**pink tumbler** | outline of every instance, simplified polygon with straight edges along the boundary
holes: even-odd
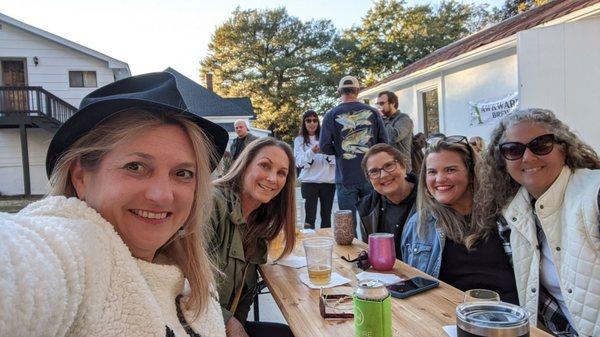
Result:
[[[394,239],[394,235],[390,233],[374,233],[369,235],[368,239],[369,253],[368,252],[369,261],[375,270],[382,271],[392,270],[396,259]]]

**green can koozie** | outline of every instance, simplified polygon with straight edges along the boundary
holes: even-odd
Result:
[[[392,337],[391,311],[391,297],[388,295],[384,300],[372,300],[359,298],[356,294],[353,295],[354,307],[354,315],[355,337]]]

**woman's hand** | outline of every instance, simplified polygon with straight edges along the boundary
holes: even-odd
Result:
[[[245,330],[243,326],[235,317],[231,317],[227,322],[225,327],[226,329],[226,336],[229,337],[249,337]]]

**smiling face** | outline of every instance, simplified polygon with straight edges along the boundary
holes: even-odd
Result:
[[[426,181],[427,189],[437,202],[450,206],[461,214],[466,214],[470,213],[472,204],[472,193],[469,188],[469,172],[461,156],[458,152],[445,150],[431,153],[426,157]]]
[[[527,189],[535,198],[539,198],[553,183],[559,175],[565,163],[565,153],[564,146],[560,144],[555,144],[551,152],[545,155],[535,155],[528,147],[525,151],[522,158],[515,160],[505,160],[507,171],[515,181]],[[505,132],[503,142],[519,142],[525,144],[529,143],[533,139],[537,137],[551,132],[540,124],[533,122],[525,121],[508,128]]]
[[[242,196],[242,202],[247,202],[254,203],[258,205],[267,203],[280,193],[286,182],[289,169],[289,160],[285,151],[277,146],[267,146],[260,150],[247,167],[244,173],[243,179]]]
[[[190,139],[182,128],[172,125],[163,125],[149,130],[118,145],[104,156],[97,168],[91,171],[82,168],[81,163],[76,163],[71,170],[72,182],[79,198],[100,213],[102,217],[112,224],[130,250],[133,256],[151,261],[157,249],[166,243],[184,223],[190,214],[194,199],[196,182],[196,158]]]
[[[387,172],[384,170],[380,170],[380,178],[369,178],[375,190],[380,194],[388,197],[395,195],[403,190],[404,185],[408,183],[405,179],[406,175],[406,170],[400,163],[396,163],[396,168],[391,172]],[[380,169],[384,167],[387,164],[394,162],[394,157],[386,152],[379,152],[367,158],[366,167],[366,171],[368,172],[373,169]]]

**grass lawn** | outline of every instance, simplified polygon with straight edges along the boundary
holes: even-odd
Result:
[[[42,198],[41,194],[38,196],[34,196],[27,198],[20,196],[4,196],[0,197],[0,212],[16,213],[29,204]]]

